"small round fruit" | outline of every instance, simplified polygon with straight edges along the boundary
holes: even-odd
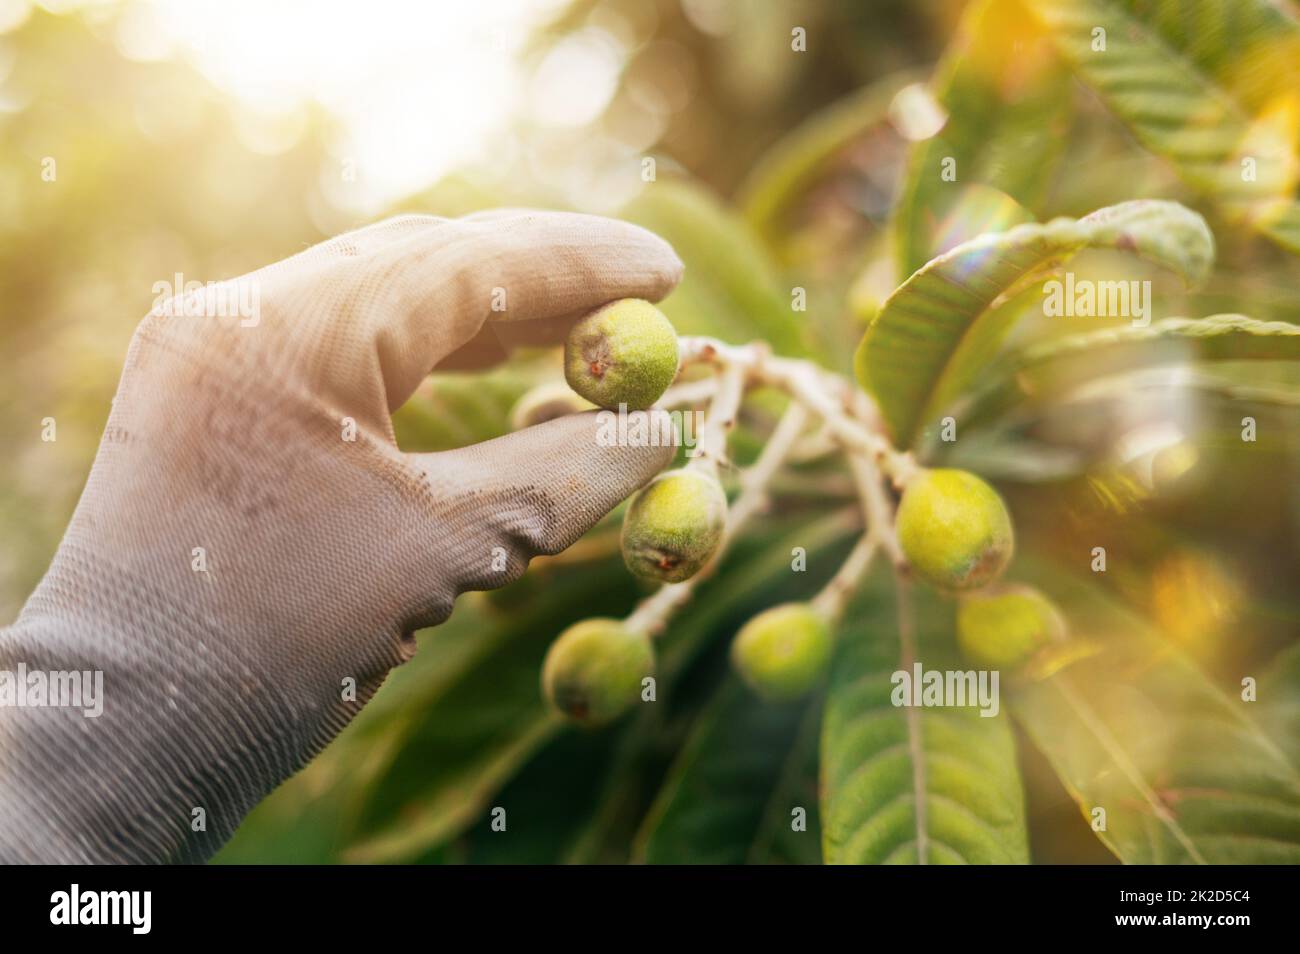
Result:
[[[832,637],[828,622],[807,603],[787,603],[764,611],[747,622],[736,636],[731,648],[732,663],[746,683],[762,698],[775,702],[792,701],[805,695],[821,678],[829,665],[832,647]]]
[[[521,396],[512,408],[510,415],[511,430],[521,430],[559,417],[592,409],[593,405],[576,394],[565,385],[557,383],[538,385]]]
[[[1010,518],[1002,499],[992,487],[974,474],[957,469],[935,469],[921,472],[906,486],[897,513],[898,538],[907,559],[920,576],[937,586],[951,590],[972,590],[990,583],[1002,573],[1010,561],[1014,550],[1014,536]]]
[[[676,333],[668,319],[651,303],[639,299],[623,299],[609,304],[580,319],[570,330],[565,347],[565,376],[570,387],[581,396],[604,408],[617,410],[621,403],[629,410],[643,410],[651,407],[673,381],[678,369],[678,343]]]
[[[628,710],[638,700],[643,679],[654,672],[654,656],[649,637],[645,633],[629,630],[622,621],[606,618],[593,618],[575,623],[563,632],[549,648],[542,670],[543,693],[554,707],[575,722],[592,727],[610,722]]]
[[[624,518],[621,541],[623,557],[629,570],[637,576],[667,582],[679,582],[692,576],[707,563],[720,544],[726,525],[727,499],[715,477],[694,470],[679,469],[660,474],[632,498]]]
[[[1061,641],[1065,636],[1065,622],[1058,610],[1045,596],[1028,586],[1014,585],[996,588],[968,595],[962,599],[957,616],[957,639],[962,652],[970,661],[987,669],[1015,671],[1048,644]]]

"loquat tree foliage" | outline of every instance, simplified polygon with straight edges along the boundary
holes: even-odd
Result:
[[[1262,0],[972,0],[931,73],[891,72],[794,124],[752,161],[731,202],[680,172],[650,181],[621,213],[668,238],[687,265],[682,286],[661,304],[613,303],[577,325],[564,355],[542,351],[504,371],[432,375],[395,421],[405,447],[446,449],[592,404],[699,412],[703,423],[673,465],[564,554],[537,560],[519,583],[463,601],[333,746],[255,812],[222,857],[226,860],[734,863],[1300,862],[1300,326],[1296,175],[1300,26],[1292,11]],[[1065,272],[1088,281],[1147,283],[1149,313],[1104,319],[1047,317],[1043,304]],[[998,672],[998,707],[896,705],[896,672]],[[497,203],[460,180],[433,192],[429,205]],[[893,198],[875,213],[856,201],[880,186],[882,155]]]

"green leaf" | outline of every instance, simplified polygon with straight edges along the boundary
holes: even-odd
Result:
[[[1300,765],[1300,644],[1296,644],[1278,654],[1271,663],[1269,669],[1259,681],[1258,698],[1263,711],[1261,721],[1272,738],[1279,740],[1286,750],[1292,765]]]
[[[803,863],[820,863],[819,831],[816,824],[815,749],[815,735],[809,730],[821,706],[815,703],[774,705],[763,702],[733,677],[727,678],[707,711],[698,720],[645,823],[637,855],[647,863],[741,864],[772,860],[775,848],[790,849]],[[807,831],[790,832],[792,810],[802,807],[808,814]]]
[[[440,673],[426,694],[413,693],[387,715],[401,726],[397,739],[389,740],[385,766],[376,771],[353,828],[349,860],[372,862],[408,859],[432,850],[479,819],[493,796],[564,726],[545,704],[538,685],[542,661],[553,638],[576,618],[602,615],[621,616],[634,604],[635,587],[619,558],[590,564],[548,577],[541,598],[530,604],[528,614],[515,614],[480,631],[473,650],[451,674]],[[805,546],[810,558],[840,542],[854,527],[836,512],[810,525],[806,519],[775,521],[738,542],[725,571],[702,586],[693,610],[676,621],[661,641],[658,664],[661,694],[736,608],[750,606],[766,598],[790,577],[788,555],[793,545]]]
[[[1221,203],[1226,210],[1249,217],[1263,233],[1294,251],[1299,248],[1294,196],[1296,168],[1295,90],[1300,87],[1300,27],[1279,5],[1260,0],[1041,0],[1030,7],[1049,29],[1062,55],[1144,147],[1170,161],[1186,181]],[[1242,174],[1245,157],[1254,161],[1254,181]],[[1093,31],[1104,29],[1104,51]]]
[[[493,830],[493,817],[486,812],[454,842],[446,846],[437,860],[473,864],[560,864],[572,843],[580,836],[597,804],[600,782],[610,770],[622,734],[615,733],[558,732],[538,749],[505,786],[492,795],[491,804],[505,809],[507,825],[504,830]]]
[[[546,706],[538,686],[542,661],[553,638],[579,616],[616,615],[635,591],[619,561],[609,560],[547,574],[541,595],[529,604],[528,613],[512,613],[502,618],[478,617],[474,645],[453,665],[427,679],[427,688],[412,687],[387,715],[399,725],[383,765],[367,785],[363,803],[352,827],[350,860],[373,862],[409,858],[433,847],[472,823],[487,809],[489,799],[563,724]],[[429,635],[435,644],[441,634],[441,626]],[[415,661],[396,671],[395,677],[419,661],[419,652]],[[371,705],[385,702],[382,692]]]
[[[1027,224],[972,240],[931,261],[914,274],[887,299],[860,343],[855,362],[858,379],[876,397],[899,446],[912,446],[921,428],[937,416],[990,360],[1019,312],[997,307],[1031,291],[1031,282],[1086,247],[1126,250],[1173,270],[1195,282],[1203,279],[1211,267],[1214,249],[1212,236],[1202,216],[1176,203],[1140,199],[1101,209],[1079,220],[1060,218],[1045,224]]]
[[[1234,314],[1220,314],[1199,319],[1167,318],[1143,327],[1131,325],[1111,327],[1045,340],[1008,354],[984,373],[985,384],[971,395],[967,410],[960,415],[966,425],[980,425],[1043,394],[1060,395],[1076,385],[1095,380],[1099,374],[1107,375],[1164,364],[1235,360],[1300,360],[1300,326],[1282,322],[1265,322]]]
[[[1105,828],[1096,834],[1123,862],[1134,864],[1300,863],[1300,775],[1279,746],[1254,720],[1255,705],[1219,691],[1173,647],[1131,622],[1114,624],[1101,643],[1102,650],[1039,682],[1026,684],[1012,693],[1012,709],[1018,721],[1048,759],[1088,819],[1098,807],[1105,811]]]
[[[672,245],[687,267],[682,282],[661,306],[680,334],[712,335],[737,343],[761,337],[779,353],[801,356],[809,351],[804,329],[791,308],[789,289],[778,281],[780,271],[747,223],[724,206],[718,198],[704,187],[685,181],[664,179],[652,183],[622,211],[624,217],[657,233]]]
[[[503,435],[509,431],[509,413],[516,401],[530,388],[548,378],[560,380],[558,372],[546,361],[540,358],[532,361],[512,361],[508,368],[503,367],[484,373],[439,372],[424,378],[413,396],[393,415],[394,428],[400,447],[411,452],[430,452],[453,449]]]
[[[799,196],[817,181],[829,162],[872,129],[886,120],[889,105],[899,90],[914,79],[914,73],[909,71],[893,74],[867,86],[820,110],[773,145],[753,167],[739,191],[738,204],[751,227],[771,244],[780,233],[783,215]]]
[[[899,276],[905,278],[935,256],[983,232],[999,230],[1035,218],[1026,209],[1037,210],[1065,144],[1073,103],[1069,76],[1041,29],[1016,0],[981,0],[968,6],[956,36],[940,64],[933,85],[935,100],[948,116],[942,130],[912,147],[892,222]],[[942,174],[944,162],[955,162],[956,179],[947,182]]]
[[[1028,851],[1022,792],[1014,742],[1005,712],[985,718],[976,707],[895,707],[893,674],[901,669],[900,612],[888,589],[876,585],[854,606],[843,627],[823,723],[821,748],[822,814],[825,859],[829,863],[1027,863]],[[916,604],[916,660],[927,670],[965,670],[955,657],[951,607],[929,591],[902,597]]]
[[[1261,233],[1283,248],[1293,253],[1300,254],[1300,202],[1291,201],[1279,203],[1272,207],[1268,213],[1257,218],[1257,226]]]

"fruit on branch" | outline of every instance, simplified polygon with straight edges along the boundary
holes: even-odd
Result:
[[[832,635],[828,621],[808,603],[786,603],[763,611],[743,626],[732,643],[730,659],[743,680],[762,698],[775,702],[788,702],[802,697],[821,679],[829,666],[832,648]]]
[[[957,639],[963,654],[972,662],[985,668],[1015,671],[1046,645],[1063,640],[1066,634],[1065,620],[1054,604],[1034,588],[1018,584],[997,587],[964,596],[957,613]]]
[[[630,410],[644,410],[653,405],[676,377],[678,365],[678,345],[676,333],[668,319],[651,303],[639,299],[623,299],[606,305],[581,319],[570,330],[565,347],[565,376],[570,387],[581,396],[604,408],[617,409],[622,403]]]
[[[627,628],[622,621],[608,618],[594,618],[575,623],[563,632],[549,648],[542,670],[542,684],[544,695],[553,706],[571,720],[593,728],[610,722],[628,710],[638,700],[644,678],[654,673],[654,654],[648,634]]]
[[[510,410],[510,422],[512,430],[521,430],[559,417],[592,409],[593,405],[572,391],[569,387],[557,382],[537,386],[522,395]]]
[[[634,575],[664,582],[679,582],[692,576],[705,565],[721,543],[726,523],[728,501],[716,477],[698,470],[679,469],[660,474],[632,498],[624,518],[621,540],[622,551],[626,565]]]
[[[969,472],[953,469],[933,469],[919,471],[906,485],[897,512],[897,531],[899,542],[909,562],[920,576],[939,587],[951,590],[972,590],[990,583],[1002,573],[1012,557],[1014,544],[1012,524],[1003,500],[989,484]]]

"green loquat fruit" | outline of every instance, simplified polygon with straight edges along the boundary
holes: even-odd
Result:
[[[665,582],[680,582],[697,573],[719,547],[725,530],[727,511],[726,495],[715,477],[695,470],[679,469],[660,474],[632,498],[625,515],[621,539],[622,552],[627,566],[634,575]]]
[[[602,408],[617,409],[621,403],[629,410],[643,410],[651,407],[673,381],[678,369],[678,345],[676,333],[668,319],[653,305],[641,299],[624,299],[610,303],[579,320],[570,330],[565,347],[565,376],[570,387],[581,396]]]
[[[1032,587],[1020,585],[1007,585],[964,596],[957,612],[957,639],[963,654],[972,662],[985,668],[1013,671],[1021,667],[1046,646],[1064,640],[1066,627],[1064,619],[1053,603]]]
[[[805,695],[821,678],[829,666],[832,649],[832,635],[826,619],[807,603],[789,603],[773,607],[755,616],[743,626],[732,643],[731,658],[734,667],[749,686],[762,698],[775,702],[793,701]]]
[[[921,577],[941,588],[951,590],[972,590],[990,583],[1004,571],[1014,552],[1014,536],[1010,517],[1002,499],[992,487],[974,474],[956,469],[921,470],[906,486],[897,511],[897,530],[899,542],[909,562]]]
[[[543,692],[549,703],[571,720],[590,727],[606,724],[626,712],[638,699],[643,679],[654,672],[654,655],[649,636],[627,628],[622,621],[608,618],[594,618],[575,623],[564,631],[549,648],[542,669]]]

